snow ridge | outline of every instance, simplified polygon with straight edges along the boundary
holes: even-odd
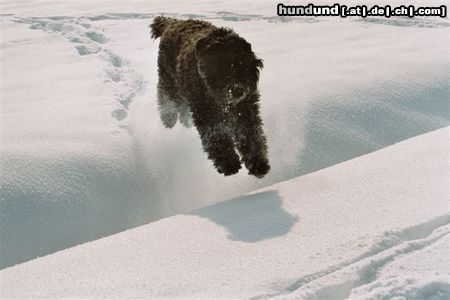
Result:
[[[277,294],[263,295],[251,298],[256,299],[278,298],[283,299],[289,298],[298,299],[344,299],[351,298],[352,291],[356,289],[374,282],[377,278],[377,272],[385,266],[404,256],[412,255],[416,252],[436,243],[450,235],[450,215],[443,215],[427,222],[412,227],[397,231],[391,231],[385,232],[373,246],[369,250],[349,261],[346,261],[322,271],[307,275],[301,278]],[[443,284],[442,287],[446,296],[450,296],[450,284]],[[435,287],[434,291],[440,291],[440,289]]]
[[[311,23],[315,23],[332,19],[325,17],[290,17],[256,14],[246,14],[227,11],[216,11],[209,15],[201,14],[195,14],[157,13],[108,13],[97,15],[90,15],[82,17],[85,22],[107,20],[147,19],[150,20],[162,14],[173,17],[180,18],[197,18],[209,20],[220,20],[233,22],[252,21],[280,22]],[[361,18],[347,18],[346,20],[365,23],[392,26],[426,28],[441,28],[450,27],[450,22],[437,17],[430,17],[424,18],[416,17],[412,19],[408,17],[396,17],[387,19],[383,17],[373,17]],[[63,16],[53,16],[45,18],[34,17],[27,19],[32,19],[44,21],[46,19],[57,21],[80,19],[75,17]],[[4,17],[13,16],[12,14],[3,14]]]
[[[109,13],[92,16],[87,16],[86,18],[91,21],[110,20],[140,19],[151,19],[162,14],[166,16],[181,18],[194,18],[210,20],[219,20],[235,22],[246,21],[256,21],[279,22],[315,23],[321,21],[317,18],[309,17],[295,17],[297,18],[274,16],[266,16],[259,14],[243,14],[226,11],[217,11],[209,15],[201,14],[187,14],[165,13]]]
[[[367,23],[384,25],[406,27],[430,28],[441,28],[450,27],[448,20],[442,21],[437,19],[431,18],[414,18],[412,19],[408,17],[397,17],[393,18],[375,17],[369,17],[365,18],[357,19],[357,21]]]

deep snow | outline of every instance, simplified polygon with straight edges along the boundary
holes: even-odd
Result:
[[[274,2],[222,2],[200,1],[191,3],[158,1],[96,2],[56,2],[40,1],[2,1],[1,45],[2,65],[2,133],[0,187],[0,265],[5,267],[178,213],[221,201],[278,182],[312,172],[378,149],[413,136],[449,125],[449,21],[436,18],[395,19],[277,18]],[[254,179],[243,172],[227,179],[217,174],[203,152],[195,129],[176,128],[168,131],[161,126],[155,104],[157,41],[151,41],[147,27],[153,17],[162,13],[184,18],[197,17],[210,20],[218,25],[231,26],[252,43],[255,50],[265,61],[260,83],[263,117],[268,138],[272,173],[263,180]],[[442,3],[425,1],[428,6]],[[247,240],[256,239],[248,233]]]
[[[225,202],[184,214],[171,217],[0,271],[3,298],[161,298],[220,298],[345,299],[448,299],[450,295],[450,243],[449,179],[450,175],[449,138],[450,126],[397,144],[364,156],[297,178],[267,187]]]

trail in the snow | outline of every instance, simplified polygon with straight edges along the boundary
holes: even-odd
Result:
[[[142,75],[137,73],[129,63],[126,58],[113,52],[108,46],[109,39],[101,29],[91,22],[90,18],[57,16],[58,17],[13,17],[14,22],[31,24],[29,29],[39,30],[43,30],[47,32],[59,34],[64,37],[67,41],[73,43],[75,48],[80,56],[91,55],[96,55],[104,61],[105,65],[104,69],[105,73],[105,84],[114,91],[114,99],[117,103],[116,108],[110,114],[119,122],[123,120],[127,117],[129,108],[135,97],[139,94],[144,91],[145,83]]]
[[[395,232],[386,232],[379,239],[369,250],[352,259],[318,272],[304,276],[276,294],[260,295],[251,299],[258,299],[277,298],[284,299],[288,298],[297,299],[344,299],[348,298],[353,290],[362,286],[369,284],[377,279],[377,272],[386,265],[391,263],[397,259],[413,253],[433,244],[438,242],[443,238],[450,234],[450,215],[445,215],[427,222]]]

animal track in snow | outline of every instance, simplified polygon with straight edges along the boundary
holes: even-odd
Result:
[[[346,299],[351,295],[352,291],[370,284],[376,280],[378,271],[384,267],[400,258],[410,255],[426,247],[433,245],[450,234],[450,215],[445,215],[419,225],[394,232],[387,232],[380,236],[377,242],[365,252],[354,258],[316,273],[305,275],[276,294],[262,295],[252,298],[255,299],[265,299],[270,298],[291,299]]]
[[[84,45],[76,45],[75,48],[78,52],[79,55],[84,56],[82,55],[87,55],[99,52],[94,50],[93,50],[89,48]]]
[[[95,31],[88,31],[87,33],[86,31],[86,36],[87,36],[92,40],[99,43],[104,44],[108,42],[109,40],[106,36],[99,32]]]
[[[125,58],[113,52],[107,45],[110,40],[104,33],[102,29],[90,23],[94,19],[85,17],[72,17],[56,16],[54,17],[16,17],[12,19],[16,22],[30,24],[30,29],[39,30],[43,30],[50,33],[55,33],[65,37],[67,41],[75,44],[74,48],[80,56],[95,55],[105,63],[104,69],[106,78],[105,82],[113,91],[113,96],[117,103],[117,107],[111,113],[113,118],[120,122],[126,119],[128,110],[130,105],[138,94],[144,90],[144,82],[143,77],[134,70]]]

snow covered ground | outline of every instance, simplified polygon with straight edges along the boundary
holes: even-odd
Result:
[[[0,267],[4,268],[181,212],[187,212],[331,166],[409,138],[450,125],[449,88],[450,44],[448,19],[434,18],[348,18],[276,18],[276,2],[196,1],[188,4],[184,1],[62,1],[32,0],[28,1],[3,1],[1,8],[1,69],[2,73],[0,199]],[[148,26],[152,18],[161,14],[184,18],[195,17],[209,20],[218,25],[232,27],[252,44],[257,55],[264,59],[265,67],[261,74],[262,113],[268,140],[272,172],[261,181],[251,177],[243,170],[236,176],[226,178],[217,174],[203,152],[196,130],[179,127],[169,130],[161,126],[155,103],[157,41],[150,40]],[[326,270],[331,266],[344,266],[351,258],[339,255],[309,263],[307,271],[294,267],[284,275],[287,268],[268,266],[266,271],[278,268],[270,282],[278,282],[275,288],[252,285],[254,276],[245,281],[255,290],[234,294],[240,296],[269,294],[285,287],[281,279],[291,280]],[[271,232],[277,237],[288,233],[303,220],[281,208],[287,200],[269,192],[258,196],[241,196],[255,200],[248,208],[258,212],[259,205],[267,205],[284,221]],[[391,222],[372,212],[380,227],[374,234],[400,227],[422,226],[437,216],[433,210],[448,214],[448,202],[422,207],[424,215]],[[238,223],[236,233],[230,232],[230,240],[254,244],[254,251],[265,246],[258,242],[269,238],[241,229]],[[323,235],[322,250],[326,248],[325,241],[341,235],[340,228],[326,222],[328,229],[319,226],[312,236]],[[378,199],[388,211],[397,205],[384,197],[394,195],[389,190],[377,190]],[[223,205],[224,212],[217,217],[226,227],[235,228],[228,220],[238,213],[231,207],[232,215],[226,215],[228,205]],[[412,183],[404,182],[402,193],[406,199],[417,189]],[[355,216],[366,213],[370,199],[354,198],[362,207]],[[181,288],[179,293],[161,287],[153,294],[180,295],[187,291]],[[367,193],[370,189],[347,184],[345,191]],[[422,261],[408,265],[404,271],[425,268],[429,264]],[[434,265],[431,254],[440,252],[441,247],[424,251],[422,255]],[[236,285],[225,283],[230,289],[214,295],[232,295]],[[396,277],[397,267],[383,272],[386,278]],[[397,208],[403,206],[405,215],[411,208],[404,198]],[[320,191],[320,181],[310,185],[311,193]],[[315,200],[300,205],[315,205],[309,209],[323,209]],[[447,137],[441,132],[435,143],[449,142]],[[305,260],[317,250],[304,248]],[[156,242],[143,238],[132,245]],[[428,188],[426,196],[435,200],[433,189]],[[354,221],[354,226],[366,230],[365,224]],[[296,246],[312,229],[303,236],[292,240]],[[443,4],[436,1],[424,1],[427,6]],[[438,159],[427,153],[422,153],[424,159]],[[286,248],[285,257],[298,248]],[[205,285],[204,295],[214,292]],[[264,211],[261,216],[253,215],[253,220],[263,219]],[[4,282],[15,282],[3,274]],[[199,266],[195,272],[202,273],[205,267]],[[192,296],[202,296],[195,288]],[[354,290],[353,295],[369,292]],[[171,254],[176,261],[179,250]],[[172,237],[156,235],[162,240]]]
[[[294,179],[267,187],[231,200],[184,214],[171,217],[0,271],[4,298],[160,298],[219,298],[345,299],[448,299],[450,295],[450,215],[448,198],[450,191],[449,127],[396,144],[364,156]]]

